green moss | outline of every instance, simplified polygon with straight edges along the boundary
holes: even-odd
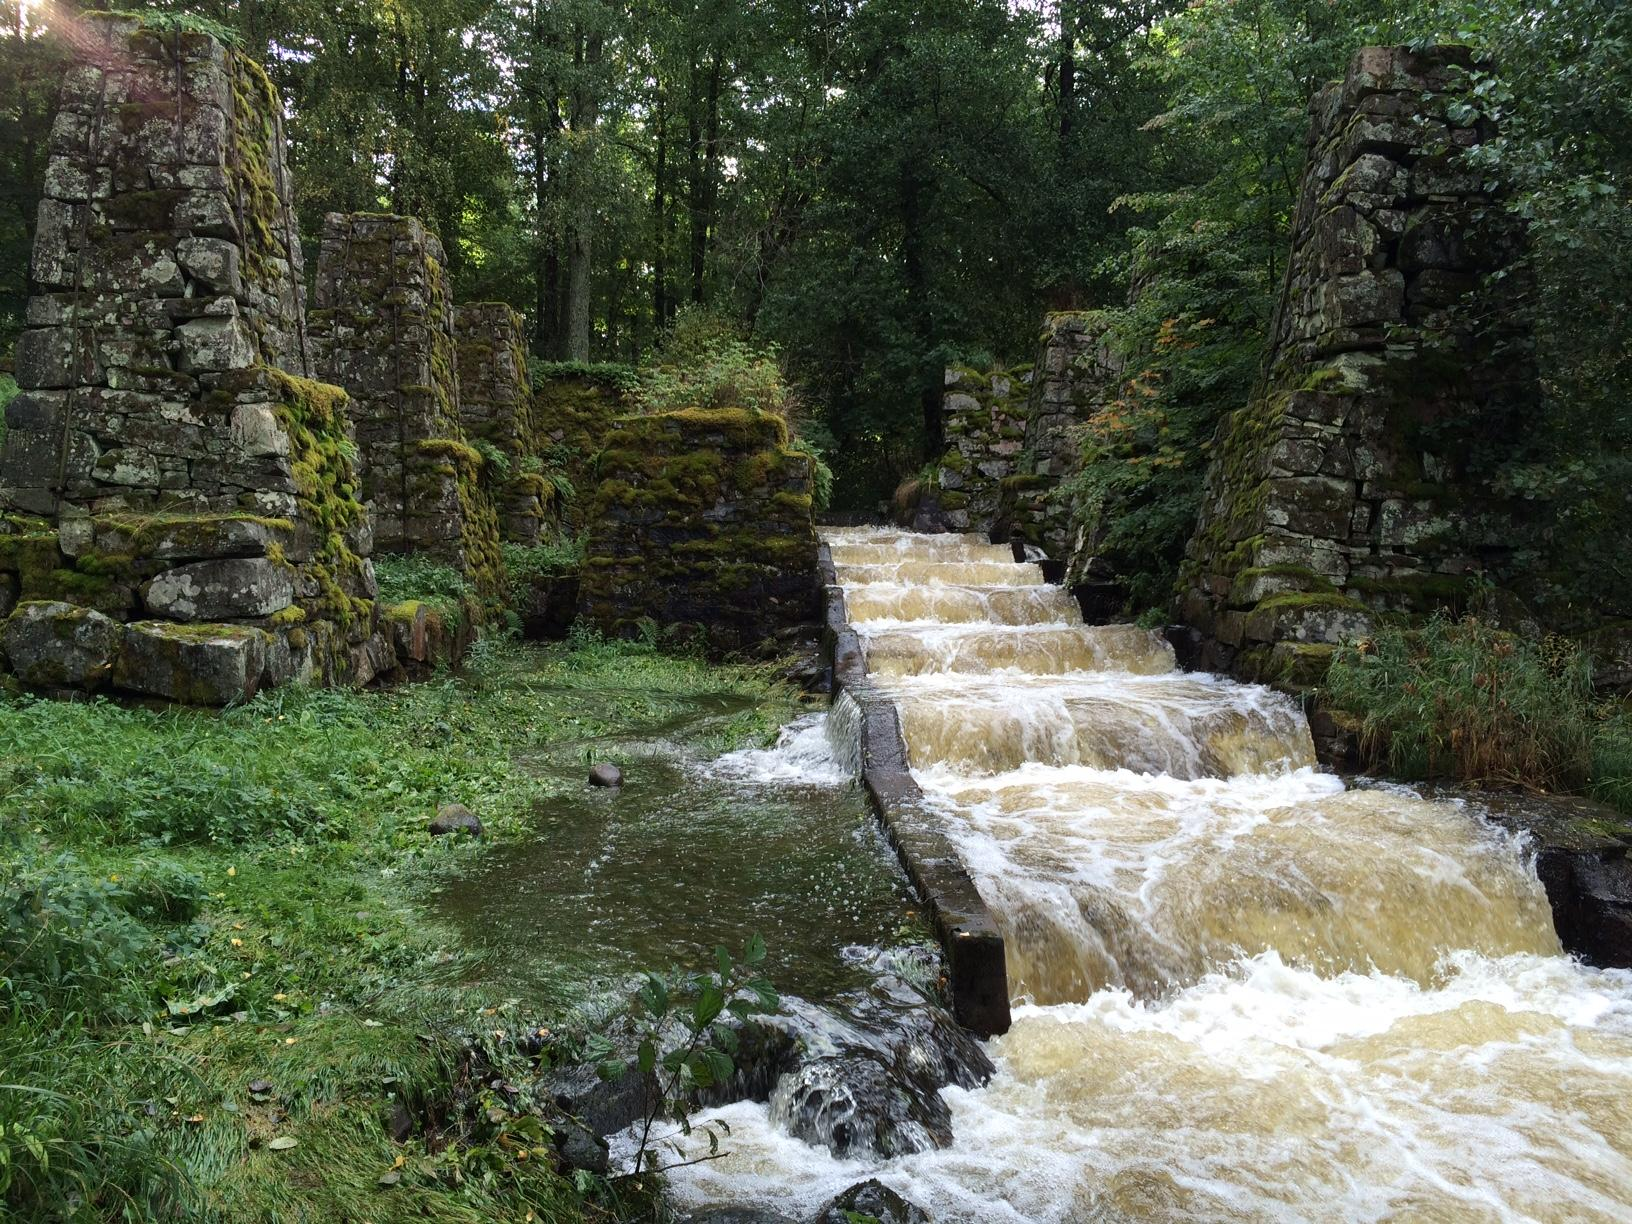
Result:
[[[1331,608],[1364,612],[1370,611],[1366,605],[1356,599],[1335,591],[1328,590],[1311,592],[1289,592],[1267,597],[1256,605],[1257,612],[1289,611],[1322,608]]]

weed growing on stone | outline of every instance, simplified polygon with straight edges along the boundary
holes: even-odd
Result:
[[[484,1087],[520,1060],[516,1041],[569,998],[524,1006],[468,984],[481,978],[479,960],[416,904],[439,874],[480,852],[473,840],[429,837],[426,825],[440,803],[457,800],[481,815],[490,841],[523,835],[531,806],[559,783],[516,764],[529,748],[606,734],[667,711],[680,695],[724,691],[755,697],[772,726],[792,702],[764,669],[725,669],[591,639],[550,650],[484,641],[465,675],[373,694],[287,688],[222,713],[0,697],[0,1080],[0,1203],[23,1218],[484,1220],[609,1218],[554,1170],[547,1111]]]

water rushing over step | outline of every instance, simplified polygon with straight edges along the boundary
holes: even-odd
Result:
[[[676,1175],[681,1201],[766,1205],[802,1219],[809,1205],[868,1175],[880,1177],[942,1221],[1303,1220],[1627,1220],[1632,1199],[1632,974],[1586,970],[1561,955],[1545,898],[1520,845],[1453,804],[1428,802],[1402,788],[1353,790],[1315,769],[1307,721],[1289,699],[1265,689],[1177,671],[1165,642],[1131,626],[1089,627],[1037,567],[974,537],[852,529],[827,533],[839,581],[875,683],[896,701],[913,771],[1005,933],[1016,1024],[988,1047],[998,1069],[989,1087],[945,1090],[954,1138],[949,1147],[890,1157],[838,1156],[796,1141],[762,1105],[728,1106],[732,1155]]]

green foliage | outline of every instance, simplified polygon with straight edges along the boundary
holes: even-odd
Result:
[[[776,348],[752,345],[738,336],[730,322],[702,309],[681,310],[659,356],[661,361],[643,370],[634,397],[641,410],[652,413],[695,407],[708,408],[744,407],[791,417],[797,402],[784,380]]]
[[[456,568],[427,554],[385,554],[373,558],[379,590],[379,602],[382,607],[414,600],[428,603],[451,623],[458,624],[465,614],[466,603],[474,598],[474,590],[465,576]]]
[[[601,384],[621,392],[632,392],[639,387],[640,377],[634,366],[612,362],[592,362],[548,361],[537,358],[528,358],[530,380],[535,385],[555,379],[580,379]]]
[[[584,558],[585,536],[560,535],[533,545],[506,542],[502,547],[511,607],[522,608],[529,605],[533,586],[543,579],[574,573],[581,567]]]
[[[443,871],[480,852],[473,843],[428,837],[425,825],[439,803],[457,799],[481,814],[490,842],[534,835],[530,813],[563,785],[525,763],[530,753],[669,717],[675,696],[723,692],[753,699],[767,725],[785,720],[792,702],[769,668],[715,668],[608,641],[538,651],[485,640],[465,676],[375,693],[283,689],[223,714],[0,698],[0,1086],[0,1215],[22,1219],[364,1219],[469,1224],[499,1218],[575,1221],[590,1213],[547,1158],[547,1102],[493,1099],[469,1085],[473,1040],[490,1078],[526,1078],[512,1035],[529,1027],[517,1004],[471,986],[480,967],[419,903]],[[426,1133],[397,1145],[381,1123],[400,1098]],[[760,737],[761,722],[743,722],[732,737]]]
[[[5,418],[6,408],[19,393],[19,389],[14,379],[8,374],[0,373],[0,443],[3,443],[6,431]]]
[[[512,473],[512,460],[510,455],[488,439],[479,438],[472,441],[471,445],[481,457],[484,465],[484,473],[493,483],[501,483],[509,479]]]
[[[235,26],[192,12],[156,6],[110,10],[114,15],[139,19],[145,28],[161,34],[172,33],[200,34],[212,37],[230,46],[243,47],[243,38]]]
[[[1453,621],[1437,615],[1419,629],[1386,628],[1370,639],[1340,648],[1328,673],[1326,695],[1334,705],[1360,716],[1371,752],[1386,757],[1391,773],[1408,778],[1452,778],[1479,784],[1513,785],[1549,791],[1587,791],[1632,811],[1632,713],[1615,704],[1594,700],[1589,657],[1574,642],[1557,636],[1529,637],[1502,632],[1476,617]]]
[[[716,948],[715,965],[710,972],[666,977],[648,971],[629,1009],[636,1028],[637,1050],[633,1059],[614,1058],[609,1044],[597,1045],[603,1078],[616,1079],[632,1073],[656,1081],[646,1113],[640,1122],[633,1173],[661,1172],[657,1148],[668,1147],[681,1162],[689,1159],[676,1138],[693,1134],[691,1118],[699,1092],[728,1081],[736,1071],[732,1056],[738,1048],[737,1024],[777,1011],[781,1003],[772,985],[755,971],[767,956],[764,941],[755,934],[737,960],[723,946]],[[711,1156],[718,1154],[720,1137],[730,1132],[722,1121],[703,1125]],[[652,1134],[660,1119],[674,1128],[666,1135]]]

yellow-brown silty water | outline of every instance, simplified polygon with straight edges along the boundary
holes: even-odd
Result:
[[[1005,933],[1015,1026],[989,1046],[999,1072],[984,1090],[948,1089],[956,1139],[950,1148],[877,1162],[838,1161],[779,1132],[761,1105],[729,1106],[732,1154],[677,1180],[681,1199],[755,1202],[798,1214],[826,1193],[877,1175],[942,1221],[1256,1220],[1607,1221],[1632,1217],[1632,974],[1588,970],[1562,955],[1543,894],[1519,844],[1453,804],[1428,802],[1400,788],[1354,790],[1316,769],[1306,720],[1289,700],[1268,690],[1178,671],[1163,639],[1130,626],[1085,627],[1070,597],[1002,548],[973,537],[848,528],[827,534],[850,620],[862,638],[872,678],[897,704],[913,770]]]

